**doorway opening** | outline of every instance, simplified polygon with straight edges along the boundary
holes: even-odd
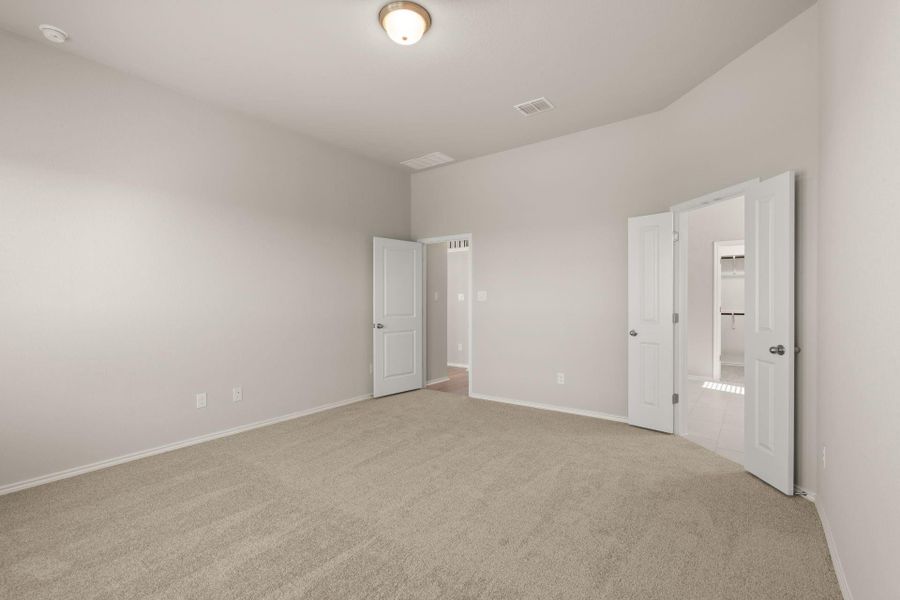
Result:
[[[684,435],[690,440],[735,462],[743,464],[744,436],[744,359],[745,293],[744,195],[739,196],[698,207],[682,213],[679,226],[679,240],[685,247],[687,256],[680,279],[686,286],[683,305],[685,341],[684,363],[687,374],[682,390]]]
[[[711,408],[705,432],[698,431],[700,420],[692,410],[705,404],[704,392],[730,393],[743,397],[743,456],[732,455],[732,460],[740,460],[745,470],[789,496],[794,494],[794,372],[796,347],[794,343],[795,221],[794,173],[789,171],[762,181],[755,179],[673,206],[669,212],[628,218],[628,342],[628,424],[678,435],[700,437],[711,450],[741,448],[733,442],[741,434],[739,402],[732,409],[730,423],[725,422],[726,409]],[[714,242],[744,240],[744,318],[743,391],[736,382],[717,381],[709,376],[718,361],[721,375],[722,352],[716,358],[711,351],[689,352],[690,332],[695,321],[715,325],[714,319],[722,320],[723,307],[704,309],[696,319],[691,316],[692,309],[705,303],[716,304],[711,292],[690,292],[695,301],[689,302],[689,274],[714,272]],[[707,269],[692,269],[688,248],[699,227],[690,223],[695,211],[739,198],[744,202],[743,225],[733,233],[716,232],[700,256],[713,261]],[[689,370],[689,361],[698,356],[702,370]],[[699,342],[713,344],[712,335],[704,335]],[[730,271],[737,276],[737,263]],[[741,312],[738,307],[724,312]],[[727,424],[731,431],[722,436]]]
[[[425,358],[426,388],[433,390],[468,396],[471,389],[471,333],[472,247],[470,234],[420,240],[425,244],[426,298]]]

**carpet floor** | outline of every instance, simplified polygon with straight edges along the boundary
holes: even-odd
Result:
[[[0,597],[7,599],[517,599],[692,599],[837,599],[841,597],[814,505],[801,498],[787,498],[741,470],[740,466],[685,440],[608,421],[518,407],[425,390],[347,406],[0,497]]]

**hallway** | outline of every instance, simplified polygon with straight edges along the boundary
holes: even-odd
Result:
[[[468,395],[469,387],[468,369],[459,367],[448,367],[448,380],[433,384],[426,388],[432,390],[439,391],[466,396]]]

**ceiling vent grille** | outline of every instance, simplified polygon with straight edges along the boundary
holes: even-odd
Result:
[[[402,164],[414,169],[419,170],[447,163],[452,162],[454,159],[447,155],[440,152],[436,152],[404,161],[400,164]]]
[[[469,240],[465,239],[458,240],[452,240],[448,242],[448,252],[455,252],[468,250],[469,246]]]
[[[528,117],[542,112],[546,112],[554,109],[555,107],[550,101],[543,97],[535,99],[514,106],[515,110],[524,116]]]

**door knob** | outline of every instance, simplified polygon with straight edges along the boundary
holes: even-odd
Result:
[[[629,331],[629,335],[633,337],[636,337],[638,334],[638,332],[632,329],[632,330]]]
[[[784,355],[786,351],[785,346],[783,345],[779,345],[777,346],[773,346],[769,348],[769,352],[772,354]]]
[[[378,329],[383,329],[384,327],[385,326],[381,323],[377,323],[373,326]]]

